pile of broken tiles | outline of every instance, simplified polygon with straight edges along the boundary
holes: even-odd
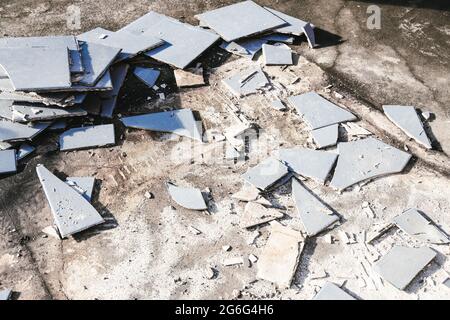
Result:
[[[66,151],[112,145],[116,143],[114,124],[109,123],[113,117],[120,91],[135,57],[144,57],[173,67],[178,87],[193,87],[205,84],[201,65],[193,66],[197,59],[222,38],[220,47],[229,52],[252,60],[261,51],[264,66],[294,64],[293,53],[287,44],[293,44],[294,37],[305,36],[311,49],[316,46],[313,24],[249,1],[245,1],[197,15],[199,26],[193,26],[155,12],[150,12],[115,32],[100,27],[76,36],[58,36],[0,39],[0,175],[17,172],[17,163],[36,149],[29,143],[44,131],[63,130],[59,140],[60,151]],[[253,262],[259,261],[257,277],[284,287],[290,287],[306,239],[323,233],[340,222],[340,216],[303,183],[306,178],[341,191],[360,183],[389,174],[402,172],[412,156],[371,136],[370,132],[354,123],[358,118],[345,108],[331,102],[314,91],[272,102],[272,107],[283,111],[290,104],[310,128],[317,150],[304,148],[281,149],[242,175],[244,186],[231,197],[247,203],[241,221],[241,228],[253,229],[269,222],[271,233],[260,260],[253,256]],[[72,177],[62,181],[41,164],[36,169],[54,218],[56,236],[64,238],[100,224],[106,221],[90,203],[95,181],[92,177]],[[416,249],[396,246],[376,264],[375,268],[380,275],[399,289],[404,289],[412,280],[437,254],[428,247]],[[203,142],[203,131],[190,108],[128,116],[120,119],[125,127],[162,132],[168,132]],[[224,86],[237,98],[272,89],[271,82],[259,64],[223,81]],[[434,227],[423,215],[411,208],[391,223],[426,242],[448,243],[447,236]],[[292,196],[295,202],[297,214],[304,228],[301,233],[277,222],[285,216],[264,197],[277,187],[288,182],[292,183]],[[383,106],[387,117],[426,148],[432,147],[414,107],[398,106]],[[167,190],[175,203],[190,210],[208,210],[205,193],[198,189],[178,186],[168,181]],[[223,134],[234,150],[232,156],[244,152],[243,136],[250,125],[241,122]],[[133,75],[154,90],[160,74],[160,69],[136,66]],[[332,283],[326,283],[315,299],[355,299],[340,287]],[[71,118],[87,119],[88,115],[99,116],[104,124],[72,127],[65,121]],[[338,142],[340,127],[357,139]],[[242,264],[242,258],[225,265]],[[10,297],[10,290],[2,296]]]

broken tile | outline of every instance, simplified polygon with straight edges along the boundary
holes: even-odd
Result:
[[[176,186],[168,182],[167,185],[168,191],[171,197],[176,203],[185,208],[193,210],[206,210],[207,206],[200,190],[193,188],[185,188]]]
[[[298,264],[300,255],[303,249],[304,243],[304,239],[301,233],[284,226],[274,221],[271,224],[270,235],[268,240],[259,259],[258,264],[257,278],[260,279],[269,281],[274,283],[281,287],[290,287],[294,275]]]
[[[47,47],[25,47],[19,48],[0,48],[0,64],[7,74],[15,91],[51,91],[57,89],[66,89],[70,88],[72,84],[70,74],[68,50],[61,49],[57,50]]]
[[[339,217],[314,194],[310,191],[306,189],[304,185],[299,181],[293,177],[292,182],[292,193],[299,217],[306,231],[309,236],[315,236],[339,221]]]
[[[287,46],[264,44],[262,47],[263,56],[265,65],[293,65],[292,53],[291,49]]]
[[[160,75],[160,71],[156,69],[150,68],[136,67],[134,71],[134,75],[147,85],[149,87],[153,87],[157,81]]]
[[[277,158],[287,165],[292,171],[305,177],[311,178],[320,183],[324,183],[326,180],[338,156],[337,154],[330,152],[316,150],[304,148],[294,148],[290,149],[280,149],[278,152]]]
[[[249,183],[262,190],[265,190],[272,186],[282,178],[288,174],[288,168],[278,160],[274,158],[270,157],[261,162],[257,165],[253,167],[248,169],[247,172],[242,175],[242,178]]]
[[[238,200],[246,202],[255,201],[259,196],[260,192],[257,188],[250,184],[246,183],[244,183],[243,187],[238,192],[233,194],[231,197]]]
[[[118,96],[121,89],[126,78],[129,67],[129,65],[124,63],[119,63],[111,67],[111,78],[113,85],[113,90],[106,92],[100,94],[102,100],[101,101],[102,108],[101,113],[101,117],[112,118],[114,111],[116,107]]]
[[[7,289],[0,291],[0,301],[5,301],[10,299],[12,294],[12,290],[10,289]]]
[[[121,120],[126,127],[163,132],[170,132],[178,135],[187,137],[202,142],[202,125],[196,121],[191,109],[180,109],[171,111],[147,114],[122,118]]]
[[[115,145],[115,139],[114,124],[108,124],[106,125],[89,126],[83,127],[70,129],[62,134],[59,139],[60,149],[61,151],[65,151],[95,147],[99,147],[111,145]]]
[[[286,106],[284,104],[281,100],[275,100],[271,102],[271,105],[275,110],[282,111],[286,110]]]
[[[4,150],[9,149],[13,147],[14,146],[9,143],[0,141],[0,150]]]
[[[0,174],[4,174],[13,173],[17,171],[16,151],[14,149],[10,150],[1,150],[0,153]]]
[[[336,145],[337,144],[339,128],[338,124],[328,126],[317,129],[311,131],[315,144],[320,148],[324,148]]]
[[[237,39],[251,36],[257,34],[279,27],[286,25],[286,22],[252,1],[244,1],[200,14],[195,16],[202,24],[207,26],[219,34],[224,40],[229,42]]]
[[[383,108],[385,115],[397,126],[405,132],[408,136],[424,146],[428,149],[433,149],[430,141],[415,108],[412,106],[388,105],[384,105]]]
[[[20,144],[19,150],[18,150],[16,155],[17,161],[24,159],[26,157],[32,153],[36,150],[36,148],[28,144],[22,144],[21,146]]]
[[[102,77],[119,54],[121,49],[114,48],[101,45],[95,43],[83,42],[81,45],[82,60],[85,71],[82,78],[79,82],[80,85],[88,86],[91,87],[97,84],[97,83]]]
[[[372,135],[372,133],[355,123],[352,122],[349,122],[341,124],[344,128],[349,136],[365,136]]]
[[[252,254],[250,254],[249,257],[249,261],[253,264],[254,264],[258,261],[258,257]]]
[[[196,69],[190,69],[185,71],[185,70],[178,69],[174,70],[174,73],[176,81],[178,87],[193,87],[205,85],[205,82],[203,74],[203,68],[200,68]]]
[[[0,141],[7,142],[11,142],[29,140],[33,139],[37,135],[47,128],[49,127],[50,123],[43,122],[39,123],[35,123],[29,126],[27,125],[21,124],[6,120],[2,120],[4,121],[0,121]]]
[[[409,209],[404,212],[398,216],[393,219],[393,223],[394,223],[402,230],[406,233],[415,238],[421,241],[430,243],[435,244],[449,244],[450,242],[448,236],[438,228],[435,224],[416,209]]]
[[[56,119],[61,118],[78,117],[87,115],[87,112],[79,107],[57,108],[36,105],[32,106],[30,105],[14,104],[12,107],[13,111],[12,120],[18,122],[26,122],[43,121]]]
[[[122,30],[144,35],[150,35],[164,40],[166,43],[161,46],[146,53],[145,54],[154,59],[182,69],[186,68],[190,64],[217,41],[220,37],[216,34],[202,28],[193,26],[152,11],[121,29]]]
[[[317,294],[314,298],[313,300],[356,300],[355,298],[350,295],[345,291],[335,284],[330,282],[326,282],[325,284]]]
[[[371,244],[376,240],[378,239],[394,227],[394,224],[390,223],[384,223],[382,224],[378,224],[373,227],[367,234],[366,239],[366,243]]]
[[[229,78],[222,81],[233,94],[238,97],[241,97],[256,93],[261,90],[269,86],[270,84],[269,80],[261,68],[257,67],[258,68],[253,67],[243,72],[241,72]]]
[[[244,213],[240,220],[240,226],[245,229],[260,225],[280,218],[284,218],[284,214],[277,210],[276,209],[268,208],[260,204],[252,202],[248,202],[245,207]]]
[[[443,284],[449,288],[450,288],[450,278],[446,278],[448,279],[444,280]]]
[[[314,48],[316,45],[315,35],[313,27],[310,23],[308,23],[302,27],[303,31],[306,37],[310,48]]]
[[[67,128],[67,121],[65,120],[58,120],[51,124],[48,128],[48,130],[53,131],[63,130]]]
[[[233,125],[229,127],[224,131],[224,135],[229,143],[239,152],[244,152],[245,145],[244,144],[244,139],[242,138],[242,134],[243,136],[247,130],[248,131],[253,128],[249,125],[244,124],[242,123],[238,123],[240,124]]]
[[[339,190],[343,190],[359,182],[385,175],[401,172],[410,160],[411,155],[386,144],[374,138],[367,138],[356,141],[341,143],[338,144],[339,157],[330,186]]]
[[[187,227],[189,228],[189,231],[195,235],[200,235],[202,232],[196,228],[192,226]]]
[[[54,217],[55,223],[62,238],[77,233],[104,222],[104,220],[90,203],[71,187],[54,175],[42,165],[38,165],[36,168],[38,176],[42,185]]]
[[[109,47],[120,49],[119,59],[126,59],[131,58],[143,52],[153,49],[162,45],[164,41],[156,37],[149,35],[135,34],[124,30],[116,32],[113,32],[99,27],[77,36],[77,39],[85,42],[94,43]]]
[[[229,258],[224,260],[223,265],[226,266],[231,266],[244,264],[244,259],[241,257],[236,257],[234,258]]]
[[[374,270],[385,280],[389,282],[397,288],[403,291],[412,281],[436,256],[436,252],[428,247],[412,248],[398,246],[394,246],[391,250],[380,259],[374,266]]]
[[[91,202],[95,184],[95,178],[91,177],[68,177],[65,182],[83,196],[87,201]]]
[[[311,92],[300,95],[290,97],[288,100],[296,109],[306,122],[312,129],[316,129],[328,126],[333,124],[356,120],[356,118],[353,114],[330,102],[314,92]]]
[[[291,34],[296,36],[300,36],[304,33],[303,29],[304,27],[308,22],[303,21],[297,18],[293,17],[281,12],[275,10],[268,7],[263,7],[267,10],[278,17],[286,22],[286,25],[280,28],[275,29],[274,31],[280,33]]]

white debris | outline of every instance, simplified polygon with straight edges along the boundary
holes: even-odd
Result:
[[[231,266],[244,264],[244,260],[243,257],[235,257],[233,258],[229,258],[224,260],[223,265],[226,266]]]

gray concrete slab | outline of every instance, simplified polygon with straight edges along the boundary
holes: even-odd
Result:
[[[0,38],[0,48],[22,48],[41,47],[50,48],[54,50],[59,50],[62,48],[66,48],[69,50],[70,60],[70,71],[73,73],[80,73],[84,71],[81,60],[81,55],[79,46],[77,40],[74,36],[45,36],[41,37],[10,37]]]
[[[280,27],[286,25],[286,22],[252,1],[245,1],[235,4],[234,4],[199,14],[195,16],[202,24],[207,26],[219,34],[224,40],[230,42],[242,38],[247,37]]]
[[[408,153],[386,144],[379,140],[370,137],[356,141],[343,143],[338,144],[339,157],[330,186],[339,190],[343,190],[357,183],[370,179],[390,174],[398,173],[402,171],[410,160],[412,156]]]
[[[87,201],[91,202],[95,184],[95,178],[93,177],[68,177],[65,182],[83,196]]]
[[[60,149],[62,151],[68,151],[72,150],[106,146],[115,144],[115,139],[114,124],[103,125],[89,126],[77,128],[70,129],[62,134],[59,139]]]
[[[77,39],[82,41],[99,44],[105,46],[121,49],[118,59],[124,59],[131,58],[143,52],[153,49],[162,45],[164,41],[156,37],[149,35],[135,34],[124,30],[116,32],[113,32],[103,28],[98,27],[96,28],[77,36]]]
[[[113,90],[106,92],[100,94],[102,100],[101,103],[102,104],[101,117],[112,118],[114,111],[116,107],[118,97],[120,90],[122,87],[128,72],[129,65],[124,63],[119,63],[111,67],[111,77],[113,86]]]
[[[6,119],[13,121],[13,107],[14,101],[12,100],[0,100],[0,117]]]
[[[121,51],[121,49],[106,46],[94,43],[87,42],[83,42],[81,45],[82,60],[85,71],[83,77],[78,83],[79,85],[91,87],[96,85],[102,77],[108,70],[109,67],[117,57]]]
[[[257,67],[253,67],[222,81],[227,88],[235,95],[239,97],[245,96],[256,93],[260,90],[269,86],[270,84],[269,80],[261,68]]]
[[[293,63],[292,52],[290,48],[284,45],[277,45],[263,44],[262,49],[264,61],[265,65],[292,65]]]
[[[136,67],[133,72],[135,76],[143,82],[149,87],[153,87],[156,83],[159,77],[161,72],[157,69],[152,68]]]
[[[288,100],[296,109],[306,122],[312,129],[316,129],[328,126],[333,124],[356,120],[356,117],[351,112],[347,111],[325,99],[315,92],[310,92],[300,95],[290,97]]]
[[[110,71],[107,69],[104,73],[97,81],[95,85],[91,86],[87,85],[83,85],[79,83],[75,84],[73,84],[71,88],[64,91],[71,92],[69,91],[88,92],[93,92],[97,91],[101,92],[114,90],[113,89],[113,85]]]
[[[195,188],[187,188],[179,187],[171,183],[167,183],[168,191],[171,197],[176,203],[185,208],[192,210],[206,210],[207,206],[200,190]]]
[[[196,121],[191,109],[180,109],[171,111],[147,114],[122,118],[121,120],[126,127],[163,132],[168,132],[187,137],[202,142],[202,125]]]
[[[7,289],[0,291],[0,301],[5,301],[10,299],[12,294],[12,290],[10,289]]]
[[[7,142],[11,142],[29,140],[33,139],[37,135],[49,127],[50,123],[43,122],[39,123],[35,123],[30,126],[6,120],[2,120],[4,121],[0,121],[0,141]]]
[[[310,48],[312,49],[316,47],[316,43],[315,34],[313,26],[309,23],[307,23],[307,24],[303,26],[303,31],[306,37]]]
[[[338,156],[337,154],[330,152],[316,150],[304,148],[294,148],[290,149],[280,149],[277,153],[277,158],[287,165],[291,170],[305,177],[310,178],[318,182],[323,184],[326,180]]]
[[[326,282],[325,284],[317,294],[314,298],[313,300],[356,300],[356,299],[335,284],[330,282]]]
[[[430,141],[414,106],[410,106],[392,105],[384,105],[383,110],[386,116],[397,126],[404,131],[407,135],[415,140],[420,144],[424,146],[428,149],[433,149]]]
[[[35,151],[37,149],[33,146],[28,144],[21,144],[16,154],[17,161],[24,159],[26,157]]]
[[[338,140],[339,130],[339,126],[338,124],[334,124],[329,126],[316,129],[311,131],[311,133],[313,137],[315,143],[320,149],[336,145],[336,144]]]
[[[81,195],[71,187],[54,175],[42,165],[38,165],[36,168],[37,173],[48,201],[57,227],[62,238],[80,232],[104,222],[104,220],[92,205]]]
[[[305,187],[301,182],[294,178],[292,180],[292,195],[294,199],[299,217],[306,231],[309,236],[314,236],[329,228],[334,224],[339,221],[339,217],[329,208],[315,195],[305,188]]]
[[[413,237],[421,241],[434,244],[449,244],[450,242],[448,236],[437,227],[431,220],[416,209],[411,208],[407,210],[392,220],[401,230]]]
[[[374,269],[382,278],[390,283],[400,290],[404,290],[423,269],[436,257],[437,253],[433,250],[427,247],[413,248],[399,246],[395,246],[378,261],[374,264]]]
[[[293,17],[281,12],[268,7],[263,7],[267,10],[278,17],[283,20],[287,23],[287,25],[283,27],[275,29],[276,32],[290,34],[297,36],[299,36],[303,34],[303,27],[309,22],[306,22],[300,19]]]
[[[46,47],[24,47],[20,48],[0,48],[0,64],[6,72],[10,80],[15,91],[51,91],[55,89],[66,89],[70,88],[72,84],[70,75],[68,50],[63,48],[57,49]]]
[[[242,178],[249,183],[262,190],[266,190],[273,185],[282,178],[288,174],[288,168],[278,160],[272,157],[271,157],[264,160],[257,165],[253,167],[248,169],[247,172],[242,175]]]
[[[17,171],[17,167],[16,152],[14,149],[10,149],[6,150],[1,150],[0,153],[0,174],[4,174],[13,173]]]
[[[12,120],[18,122],[28,122],[52,120],[60,118],[78,117],[87,115],[86,111],[79,107],[56,108],[39,105],[34,105],[14,104],[12,107],[13,112],[12,116]]]
[[[167,42],[159,47],[146,53],[150,57],[157,60],[179,68],[184,69],[196,59],[219,39],[218,35],[207,30],[187,24],[155,12],[151,11],[123,28],[119,31],[127,31],[159,38]]]

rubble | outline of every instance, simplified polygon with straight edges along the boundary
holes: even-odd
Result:
[[[273,221],[271,224],[270,236],[259,259],[258,264],[257,278],[260,279],[269,281],[274,283],[281,287],[289,287],[291,283],[298,264],[300,255],[304,244],[304,237],[298,232]]]
[[[287,109],[283,102],[280,100],[275,100],[271,102],[271,106],[276,110],[281,111],[283,111]]]
[[[167,183],[168,191],[173,200],[181,206],[193,210],[206,210],[207,206],[200,190],[199,189],[178,187],[171,183]]]
[[[412,106],[386,105],[383,105],[383,110],[387,117],[397,126],[404,131],[407,135],[415,140],[424,146],[428,149],[433,149],[430,141],[415,108]]]
[[[291,44],[294,42],[294,38],[292,36],[275,33],[271,34],[258,36],[258,38],[247,38],[231,42],[223,42],[220,47],[233,54],[251,59],[252,60],[254,59],[256,54],[261,50],[263,45],[269,43],[284,43]]]
[[[87,127],[76,128],[70,129],[66,131],[61,135],[59,140],[60,146],[60,151],[68,151],[78,149],[106,146],[115,144],[115,139],[114,124],[107,124],[109,125],[85,126]]]
[[[240,265],[244,264],[244,259],[241,257],[236,257],[232,258],[229,258],[224,260],[223,263],[224,266],[231,266]]]
[[[104,220],[96,210],[89,203],[86,199],[71,187],[56,177],[42,165],[38,165],[36,168],[37,173],[45,193],[54,217],[55,223],[62,238],[65,238],[70,235],[80,232],[104,222]]]
[[[260,204],[252,202],[248,202],[245,207],[244,214],[240,220],[240,226],[246,229],[260,225],[277,219],[283,218],[284,214],[277,210],[271,208],[267,208]]]
[[[201,124],[197,123],[191,110],[189,109],[182,109],[170,111],[146,114],[121,118],[122,123],[127,127],[162,132],[170,132],[182,136],[188,137],[201,142],[203,141]]]
[[[335,284],[330,282],[326,282],[325,284],[317,294],[314,298],[314,300],[356,300],[355,298],[350,295],[338,286]]]
[[[269,86],[270,84],[269,80],[261,68],[257,67],[256,68],[252,67],[252,68],[245,71],[237,74],[227,79],[223,80],[223,82],[227,87],[235,96],[240,97],[246,96],[257,93],[260,90]]]
[[[378,261],[374,266],[374,270],[384,279],[400,290],[404,290],[413,280],[437,255],[435,251],[427,247],[413,248],[398,246],[394,246],[391,250]]]
[[[260,195],[260,191],[255,187],[248,183],[245,183],[241,189],[237,192],[232,195],[231,194],[231,198],[246,202],[254,201],[258,200],[257,199]]]
[[[189,226],[188,228],[191,233],[195,235],[200,235],[202,232],[196,228],[192,226]]]
[[[205,82],[203,74],[203,68],[199,67],[201,68],[196,68],[185,70],[187,71],[178,69],[174,71],[175,78],[176,80],[177,86],[181,88],[186,87],[194,87],[201,86],[205,85]]]

